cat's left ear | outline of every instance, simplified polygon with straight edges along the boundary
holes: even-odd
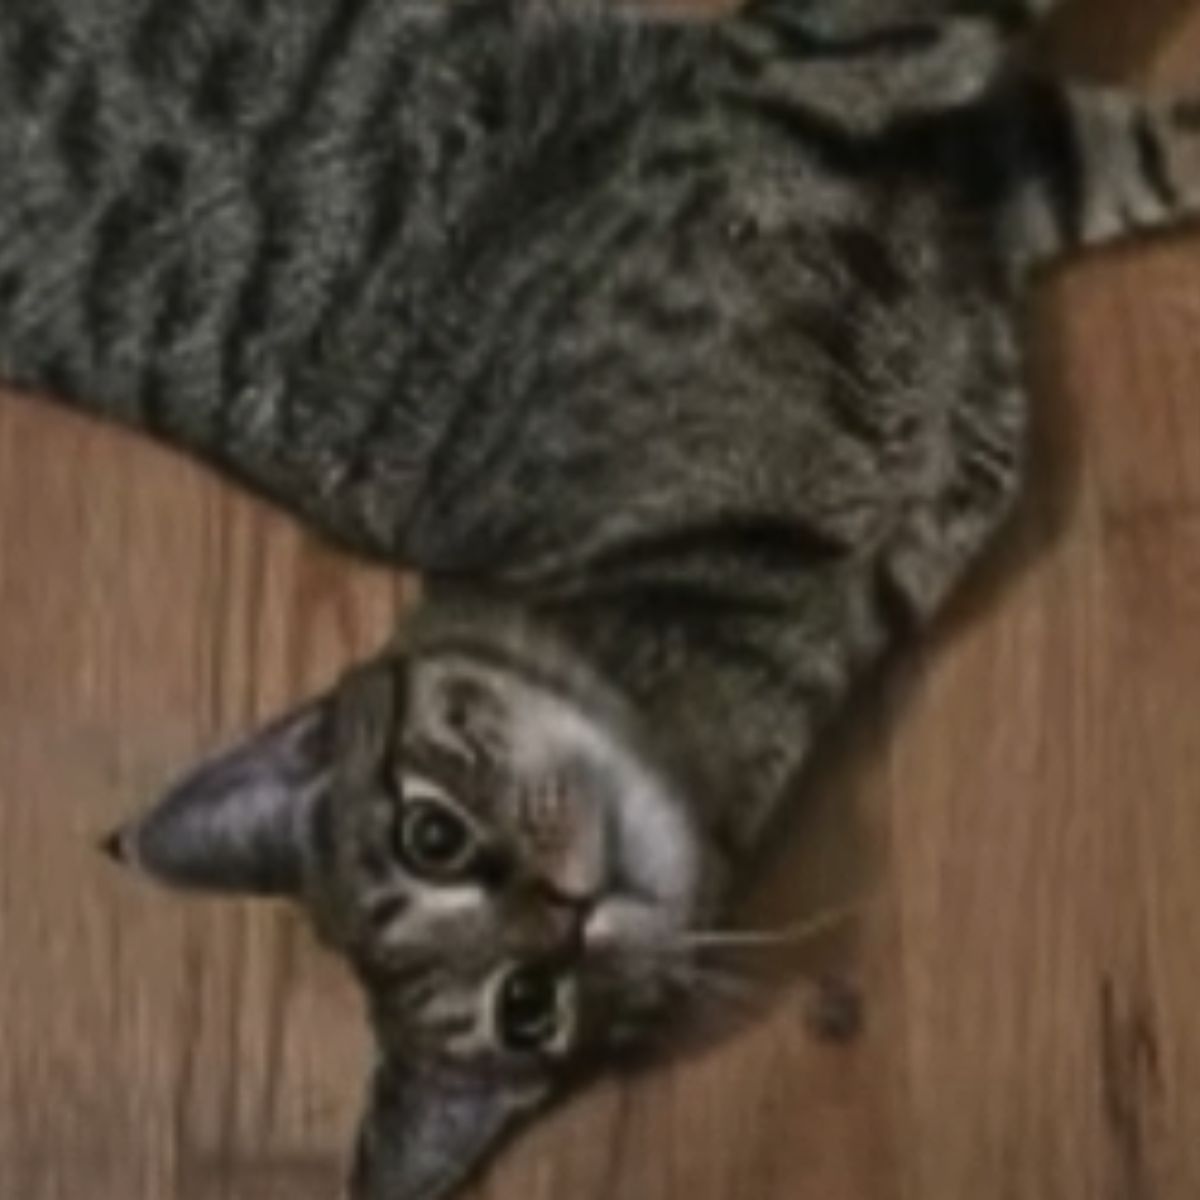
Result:
[[[349,1200],[440,1200],[451,1195],[489,1160],[518,1125],[546,1102],[548,1086],[540,1082],[523,1083],[468,1068],[390,1063],[379,1066],[373,1079],[368,1106],[359,1135],[350,1183]]]
[[[116,831],[103,846],[115,858],[171,885],[215,891],[267,895],[293,895],[301,886],[304,848],[316,801],[328,782],[332,765],[332,701],[325,699],[308,703],[239,744],[207,760],[178,783],[147,812]]]

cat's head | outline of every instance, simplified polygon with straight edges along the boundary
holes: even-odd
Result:
[[[472,1169],[516,1122],[623,1048],[644,1043],[669,1027],[687,977],[686,935],[715,894],[715,867],[689,811],[617,703],[575,671],[555,671],[552,657],[450,639],[412,652],[387,654],[349,673],[336,688],[196,770],[150,811],[115,835],[117,856],[172,884],[215,890],[295,897],[306,906],[321,936],[347,959],[365,987],[381,1053],[359,1145],[354,1194],[367,1200],[427,1200],[442,1195]]]

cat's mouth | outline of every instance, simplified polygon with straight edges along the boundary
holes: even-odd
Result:
[[[685,931],[689,922],[680,919],[681,913],[653,899],[642,898],[630,893],[615,893],[593,906],[583,926],[582,943],[585,951],[601,952],[633,946],[652,947],[670,943]]]

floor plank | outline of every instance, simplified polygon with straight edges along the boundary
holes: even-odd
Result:
[[[754,905],[756,919],[780,919],[856,898],[863,917],[797,958],[767,1014],[731,1040],[651,1075],[605,1083],[535,1130],[476,1188],[477,1200],[1132,1200],[1190,1200],[1200,1193],[1200,854],[1200,418],[1200,236],[1095,257],[1049,280],[1035,304],[1040,454],[1022,520],[933,641],[879,683],[815,769],[805,806]],[[404,596],[396,580],[334,556],[277,516],[169,453],[23,397],[0,399],[0,1197],[34,1200],[313,1200],[334,1196],[366,1051],[353,991],[284,910],[155,898],[92,854],[91,841],[197,753],[319,685],[385,635]],[[1068,4],[1058,48],[1105,75],[1185,82],[1200,52],[1200,6],[1192,0]],[[832,966],[855,976],[867,1001],[865,1034],[851,1046],[818,1042],[810,1033],[811,973]]]

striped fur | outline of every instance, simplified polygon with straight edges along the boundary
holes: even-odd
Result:
[[[571,961],[575,997],[602,994],[590,1044],[608,1045],[669,993],[645,938],[694,925],[756,845],[854,685],[889,649],[926,625],[1006,517],[1021,484],[1027,406],[1018,316],[1032,269],[1064,252],[1184,220],[1200,205],[1200,104],[1148,102],[1035,74],[1018,36],[1053,0],[762,0],[714,25],[645,16],[590,0],[5,0],[0,1],[0,380],[43,390],[187,448],[349,545],[425,573],[425,599],[405,657],[390,652],[263,736],[203,767],[111,848],[173,882],[295,894],[363,979],[387,1059],[376,1080],[357,1158],[355,1200],[436,1200],[485,1159],[512,1124],[563,1087],[569,1073],[503,1057],[480,1015],[513,956]],[[397,870],[395,780],[426,774],[495,841],[514,823],[532,838],[520,867],[484,854],[468,897]],[[581,949],[578,922],[604,887],[631,892],[604,924],[606,954]],[[448,657],[458,664],[457,702],[430,684]],[[494,754],[497,722],[522,753]],[[486,722],[479,711],[480,678],[493,681]],[[579,798],[590,782],[607,819]]]
[[[1043,202],[1043,213],[1025,209],[1019,237],[1033,254],[1052,255],[1078,245],[1102,244],[1135,232],[1168,226],[1200,210],[1200,103],[1149,103],[1116,91],[1077,86],[1066,93],[1064,119],[1069,127],[1072,178],[1064,177],[1061,163],[1048,167],[1045,186],[1050,203]],[[1048,215],[1051,208],[1057,208],[1059,216]]]
[[[932,21],[960,17],[980,18],[997,23],[1006,29],[1019,30],[1046,18],[1059,6],[1061,0],[751,0],[751,4],[790,10],[810,28],[849,35],[877,32],[885,35],[905,23]]]

